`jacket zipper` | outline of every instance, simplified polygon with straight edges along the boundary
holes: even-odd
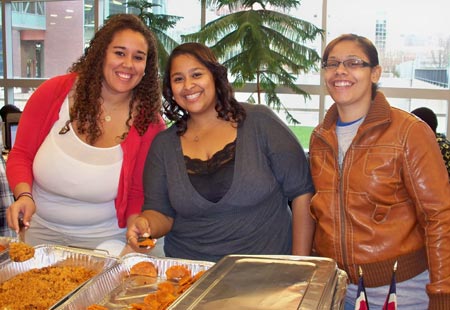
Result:
[[[335,159],[338,165],[339,169],[338,179],[339,193],[339,210],[341,222],[340,226],[341,232],[341,243],[342,259],[343,265],[345,270],[348,270],[347,266],[348,264],[348,259],[347,254],[346,245],[345,226],[346,228],[345,221],[344,198],[343,191],[344,193],[342,178],[343,170],[344,172],[345,159],[347,156],[348,149],[344,156],[342,164],[342,167],[339,166],[339,162],[337,158],[335,156]],[[349,149],[352,146],[350,145]]]
[[[348,149],[344,156],[342,164],[342,168],[339,164],[338,155],[331,145],[322,135],[318,135],[322,141],[328,145],[329,149],[333,152],[333,156],[335,160],[335,164],[339,167],[338,179],[339,197],[338,196],[339,202],[339,206],[340,224],[341,234],[340,238],[341,242],[342,262],[343,262],[344,269],[347,269],[348,261],[346,246],[345,227],[345,219],[343,191],[342,176],[342,171],[344,170],[345,158],[346,160]],[[353,141],[349,147],[349,150],[353,144]]]

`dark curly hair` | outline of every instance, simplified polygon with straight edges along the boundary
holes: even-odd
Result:
[[[246,113],[242,105],[235,99],[232,87],[228,80],[227,71],[226,67],[219,63],[212,51],[206,46],[200,43],[191,42],[182,44],[178,46],[174,49],[169,57],[163,80],[163,96],[165,100],[163,104],[165,114],[168,119],[175,122],[178,129],[177,131],[178,135],[183,135],[187,129],[187,122],[189,115],[184,109],[179,106],[173,98],[173,93],[171,88],[170,77],[171,68],[174,58],[180,55],[190,55],[194,57],[201,63],[211,72],[214,79],[217,99],[215,109],[218,114],[218,118],[228,121],[234,122],[239,126],[245,119]]]
[[[101,93],[103,78],[103,67],[108,46],[112,41],[115,34],[124,30],[130,30],[138,32],[143,35],[148,45],[145,73],[140,83],[134,88],[129,108],[130,114],[126,124],[130,129],[131,111],[136,111],[136,115],[133,121],[133,125],[141,136],[145,133],[150,123],[158,123],[161,110],[161,94],[158,70],[158,59],[156,39],[151,31],[136,15],[128,14],[118,14],[110,17],[100,29],[96,32],[84,54],[69,68],[69,72],[76,72],[78,76],[74,97],[74,104],[70,112],[70,121],[77,120],[77,130],[82,134],[86,134],[89,143],[93,144],[102,133],[98,120],[101,113]]]

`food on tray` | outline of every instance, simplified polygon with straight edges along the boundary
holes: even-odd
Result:
[[[87,307],[87,310],[108,310],[108,308],[97,304],[93,304],[95,305],[91,305]]]
[[[34,257],[35,251],[35,249],[31,246],[23,242],[11,242],[9,245],[9,255],[11,260],[17,262],[22,262],[30,259]]]
[[[193,276],[194,277],[186,276],[184,277],[179,280],[178,284],[178,288],[177,292],[178,294],[182,294],[185,291],[195,282],[207,271],[204,270],[202,271],[200,271]]]
[[[137,263],[130,268],[130,274],[133,275],[141,275],[153,277],[157,277],[158,273],[156,268],[154,264],[151,262],[146,261],[142,261],[142,262]]]
[[[173,282],[165,281],[158,284],[158,290],[161,291],[166,292],[172,294],[173,294],[177,291],[176,290],[175,286]]]
[[[206,271],[201,271],[192,276],[192,272],[188,267],[180,265],[174,265],[167,268],[165,273],[166,277],[157,277],[157,269],[153,263],[148,261],[142,261],[131,266],[130,271],[130,277],[125,279],[125,289],[121,289],[116,292],[118,299],[122,301],[129,300],[126,304],[119,304],[127,309],[136,310],[165,310],[175,301],[177,297],[192,285]],[[142,280],[140,277],[149,279],[148,273],[148,269],[154,270],[152,278],[156,282]],[[96,304],[89,306],[88,310],[103,310],[103,308],[95,308]],[[119,306],[113,302],[114,307]],[[110,306],[109,303],[104,306]],[[142,295],[142,292],[146,292]]]
[[[0,244],[0,252],[1,252],[7,249],[8,248],[4,245]]]
[[[192,277],[189,269],[181,265],[176,265],[169,267],[166,271],[167,280],[158,284],[157,291],[149,294],[145,297],[143,303],[131,303],[132,310],[165,310],[174,302],[179,295],[191,286],[194,282],[200,278],[204,271],[200,271]]]
[[[175,265],[173,266],[168,268],[165,273],[168,280],[169,279],[180,279],[186,277],[191,277],[191,271],[184,266],[179,265]]]
[[[149,236],[143,236],[138,238],[138,246],[141,248],[145,248],[149,249],[154,247],[155,245],[155,240],[153,239]]]
[[[19,274],[8,280],[0,284],[0,305],[5,309],[15,310],[24,309],[48,309],[58,301],[82,284],[94,276],[96,272],[81,266],[48,266],[50,267],[35,268],[23,273]]]

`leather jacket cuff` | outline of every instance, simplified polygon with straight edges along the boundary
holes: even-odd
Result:
[[[429,294],[429,310],[443,310],[450,309],[450,293],[440,293],[436,294]]]

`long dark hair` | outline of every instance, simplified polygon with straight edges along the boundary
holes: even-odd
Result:
[[[156,123],[160,120],[159,116],[161,111],[161,94],[158,71],[158,58],[155,37],[149,29],[136,15],[128,14],[118,14],[110,17],[105,23],[95,34],[85,52],[70,68],[68,72],[76,72],[78,76],[74,97],[74,104],[70,112],[71,121],[77,119],[77,130],[82,134],[86,134],[88,142],[93,144],[102,133],[98,120],[101,113],[101,93],[103,77],[103,67],[107,48],[112,41],[115,34],[121,31],[130,29],[143,35],[148,45],[145,73],[140,83],[134,88],[129,108],[130,114],[126,124],[130,129],[131,112],[134,108],[137,113],[133,123],[139,134],[144,135],[150,123]]]
[[[178,129],[178,134],[183,135],[187,129],[187,122],[189,115],[186,111],[177,104],[173,98],[173,94],[170,81],[170,75],[173,59],[180,55],[190,55],[194,57],[201,63],[211,72],[214,79],[217,99],[215,107],[218,114],[218,118],[237,123],[238,125],[242,123],[246,116],[245,110],[234,97],[234,92],[231,85],[228,80],[227,71],[226,67],[219,63],[212,51],[206,46],[200,43],[191,42],[182,44],[178,46],[174,49],[169,57],[163,80],[163,94],[165,101],[163,104],[165,114],[168,119],[175,122]]]
[[[369,59],[371,67],[375,67],[379,65],[379,61],[377,49],[371,41],[365,37],[354,34],[343,34],[336,38],[331,41],[326,47],[323,54],[322,61],[327,61],[330,53],[333,48],[339,43],[345,41],[350,41],[354,42],[360,46],[363,50],[366,55]],[[378,87],[378,83],[372,83],[372,88],[371,95],[372,101],[376,94]]]

